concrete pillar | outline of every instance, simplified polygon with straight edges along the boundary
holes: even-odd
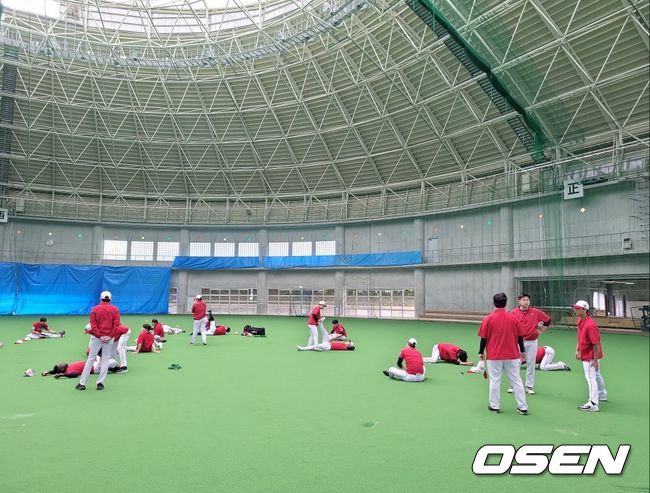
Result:
[[[422,252],[424,258],[426,250],[426,244],[424,228],[424,220],[417,217],[414,221],[414,226],[415,250]]]
[[[345,292],[346,288],[345,283],[345,271],[341,270],[337,270],[335,273],[335,302],[336,306],[335,311],[335,315],[340,317],[344,315]]]
[[[181,228],[180,232],[179,243],[179,256],[189,256],[189,242],[190,244],[189,235],[189,230],[186,228]]]
[[[269,233],[268,229],[260,229],[258,235],[258,246],[260,259],[262,257],[268,256]]]
[[[499,256],[503,260],[511,260],[514,256],[514,236],[513,215],[512,206],[508,205],[503,205],[499,211],[499,242],[501,255]]]
[[[257,287],[257,315],[264,315],[268,314],[268,272],[263,270],[258,272]]]
[[[104,230],[103,226],[99,225],[94,225],[92,233],[92,245],[91,260],[91,264],[102,264],[103,262],[102,258],[103,248],[104,234]]]
[[[508,300],[507,308],[510,309],[517,307],[517,299],[516,284],[514,274],[514,268],[512,264],[506,263],[500,265],[500,290],[507,294]],[[496,293],[491,293],[490,296]]]
[[[181,314],[189,312],[189,308],[187,301],[189,295],[188,290],[189,272],[186,270],[179,270],[178,273],[177,298],[177,313]]]
[[[345,239],[345,227],[341,225],[337,225],[335,229],[336,251],[336,255],[343,255],[347,254],[346,250]]]
[[[425,273],[425,269],[417,267],[414,270],[414,282],[415,304],[415,314],[416,318],[424,315],[426,308],[426,290]]]
[[[11,226],[11,223],[0,223],[0,260],[5,261],[9,261],[10,256],[9,255],[9,250],[8,245],[5,245],[6,238],[10,237],[7,232]]]

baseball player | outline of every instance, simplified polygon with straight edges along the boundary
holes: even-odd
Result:
[[[131,346],[127,348],[130,351],[137,353],[149,353],[151,352],[158,353],[160,348],[161,344],[156,342],[153,332],[153,329],[150,324],[143,324],[142,329],[136,341],[136,346]]]
[[[589,399],[586,403],[578,407],[579,410],[584,411],[599,412],[599,402],[607,401],[607,393],[604,380],[601,374],[600,367],[600,361],[604,356],[601,343],[599,330],[595,322],[589,315],[589,304],[583,300],[579,300],[573,305],[574,313],[578,317],[577,332],[576,358],[582,361],[584,373],[588,384]]]
[[[82,372],[80,380],[75,388],[78,390],[85,390],[87,381],[98,352],[102,350],[101,362],[99,375],[96,386],[97,390],[103,390],[105,377],[108,371],[109,360],[114,353],[115,338],[118,332],[118,328],[120,324],[120,314],[118,309],[115,305],[111,304],[112,294],[108,291],[103,291],[100,295],[100,304],[96,305],[91,311],[90,316],[90,338],[88,358]]]
[[[570,367],[565,363],[561,361],[554,363],[555,349],[549,346],[542,346],[537,349],[536,358],[536,362],[538,366],[540,371],[571,371]]]
[[[47,319],[45,317],[41,317],[40,320],[33,323],[30,333],[25,338],[32,339],[59,338],[65,337],[65,331],[56,332],[50,330],[47,323]]]
[[[530,306],[530,295],[526,293],[521,293],[518,297],[518,307],[512,310],[511,312],[521,324],[523,331],[524,349],[527,356],[526,363],[526,374],[525,389],[526,393],[530,395],[535,394],[534,388],[535,378],[535,360],[538,347],[538,337],[542,333],[550,326],[551,319],[547,314],[540,310]],[[512,394],[512,387],[507,391]]]
[[[480,339],[479,356],[481,360],[487,359],[487,368],[489,376],[489,403],[488,410],[495,413],[500,413],[500,386],[502,374],[505,372],[512,386],[517,404],[517,413],[524,415],[528,415],[528,407],[526,401],[526,396],[519,371],[521,362],[525,360],[525,356],[523,337],[524,331],[518,319],[511,313],[506,311],[507,297],[505,293],[498,293],[493,296],[494,311],[484,318],[478,332]],[[487,356],[483,355],[487,348]]]
[[[322,314],[322,310],[327,307],[325,301],[320,301],[311,311],[308,320],[308,327],[310,331],[310,336],[306,346],[318,345],[318,332],[320,329],[322,336],[322,343],[329,342],[329,335],[322,325],[325,318]]]
[[[333,351],[351,351],[355,350],[355,344],[351,341],[333,341],[327,345],[327,343],[323,344],[308,346],[297,346],[298,351],[319,351],[319,352],[332,350]]]
[[[80,376],[82,372],[86,362],[82,360],[70,363],[61,363],[54,365],[53,369],[48,371],[44,371],[40,374],[43,376],[50,376],[52,375],[56,378],[76,378]],[[97,357],[91,368],[91,373],[95,374],[99,372],[101,358]],[[115,372],[118,368],[115,359],[109,359],[109,371]]]
[[[127,361],[126,352],[127,354],[127,344],[131,334],[131,329],[127,326],[120,324],[117,330],[116,335],[115,354],[114,352],[113,359],[117,353],[120,361],[120,365],[115,372],[119,373],[124,373],[128,372]]]
[[[433,364],[441,362],[454,363],[452,364],[467,366],[472,366],[473,362],[468,360],[467,352],[461,348],[452,344],[446,343],[440,343],[433,346],[431,357],[423,358],[424,363],[431,363]]]
[[[332,321],[332,328],[329,335],[329,340],[331,341],[336,340],[340,341],[344,341],[348,340],[348,335],[345,328],[340,322],[336,319]]]
[[[420,382],[425,380],[425,371],[422,354],[416,348],[417,342],[415,338],[410,338],[407,343],[407,347],[403,348],[399,354],[397,362],[397,367],[391,367],[387,370],[383,370],[383,374],[391,378],[408,382]],[[402,366],[405,361],[406,365],[406,371]]]
[[[190,344],[195,344],[198,332],[200,331],[203,346],[207,345],[207,340],[205,330],[208,319],[207,316],[207,308],[205,302],[203,302],[201,294],[195,296],[195,301],[192,307],[193,321],[193,329]]]

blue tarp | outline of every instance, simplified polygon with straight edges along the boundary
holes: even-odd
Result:
[[[263,266],[270,269],[281,269],[301,267],[307,268],[320,267],[363,266],[387,266],[410,265],[418,264],[422,263],[422,256],[421,252],[397,252],[393,253],[361,254],[345,255],[323,256],[272,257],[263,257]]]
[[[0,315],[6,315],[11,314],[15,311],[16,299],[16,287],[17,277],[16,264],[12,263],[0,263]]]
[[[157,314],[168,313],[168,303],[171,269],[156,267],[110,267],[105,267],[101,290],[111,291],[114,302],[119,308],[122,314],[152,313]]]
[[[112,267],[84,265],[0,263],[0,314],[34,315],[47,314],[87,314],[99,301],[99,295],[102,290],[110,290],[113,294],[113,300],[123,314],[134,314],[167,313],[171,269],[152,267]]]
[[[261,266],[259,257],[201,257],[177,256],[174,260],[172,268],[186,270],[215,270],[230,269],[255,268]]]

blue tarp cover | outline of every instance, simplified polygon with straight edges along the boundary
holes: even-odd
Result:
[[[230,269],[255,268],[261,266],[259,257],[202,257],[176,256],[171,268],[185,270],[213,270]]]
[[[421,252],[396,252],[392,253],[359,254],[326,256],[263,257],[263,266],[270,269],[281,269],[301,267],[327,267],[350,266],[386,266],[409,265],[418,264],[422,263],[422,256]]]
[[[87,314],[98,303],[101,290],[110,290],[113,295],[113,300],[123,314],[149,313],[167,313],[171,269],[152,267],[116,267],[85,265],[0,263],[0,314],[34,315],[47,314]]]

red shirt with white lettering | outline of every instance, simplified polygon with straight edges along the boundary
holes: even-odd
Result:
[[[143,329],[139,335],[137,339],[136,344],[141,346],[140,352],[151,352],[154,341],[154,334],[145,329]]]
[[[541,346],[537,348],[536,355],[536,361],[535,359],[536,364],[540,364],[546,353],[545,346]]]
[[[115,335],[120,324],[120,314],[118,308],[109,302],[102,301],[101,303],[93,307],[89,317],[91,326],[89,333],[98,338],[105,336],[115,338]]]
[[[347,350],[348,348],[348,344],[344,342],[337,341],[333,341],[331,343],[330,342],[331,350],[338,351]]]
[[[318,325],[319,321],[321,317],[321,312],[320,305],[316,305],[312,310],[309,316],[308,323],[308,325]]]
[[[34,322],[32,327],[32,331],[41,334],[43,330],[47,330],[49,328],[48,327],[47,323],[38,321]]]
[[[85,360],[83,361],[78,361],[71,363],[69,363],[63,375],[67,375],[76,374],[80,375],[83,371],[86,362]],[[91,367],[91,373],[94,373],[94,367]]]
[[[583,319],[580,319],[578,323],[578,346],[580,358],[583,361],[589,361],[595,359],[594,357],[593,344],[601,344],[601,342],[599,330],[594,320],[589,315]],[[604,356],[601,345],[599,349],[599,353],[596,359],[602,359]]]
[[[165,333],[163,327],[161,323],[157,322],[154,326],[153,328],[153,332],[154,336],[158,336],[162,338],[166,337],[165,336]]]
[[[207,306],[203,300],[196,300],[193,305],[192,308],[193,320],[201,320],[206,317],[207,310]]]
[[[541,320],[547,327],[550,323],[552,318],[542,311],[532,307],[530,307],[526,310],[522,310],[518,307],[510,311],[519,321],[522,326],[523,332],[523,340],[534,340],[538,339],[538,324]]]
[[[412,347],[407,346],[400,351],[399,358],[403,359],[406,363],[406,370],[408,374],[424,374],[424,368],[423,359],[421,353],[416,349]]]
[[[518,343],[518,337],[523,335],[523,330],[521,324],[514,315],[503,308],[495,308],[493,312],[485,317],[482,322],[478,332],[478,336],[487,339],[486,353],[487,351],[486,359],[491,360],[510,360],[519,359],[520,353]]]
[[[346,330],[343,325],[339,323],[334,325],[330,333],[335,333],[341,335],[342,335],[347,338],[347,334]]]
[[[452,344],[446,343],[439,343],[438,347],[440,358],[445,361],[452,362],[456,362],[458,359],[458,353],[461,348]]]

